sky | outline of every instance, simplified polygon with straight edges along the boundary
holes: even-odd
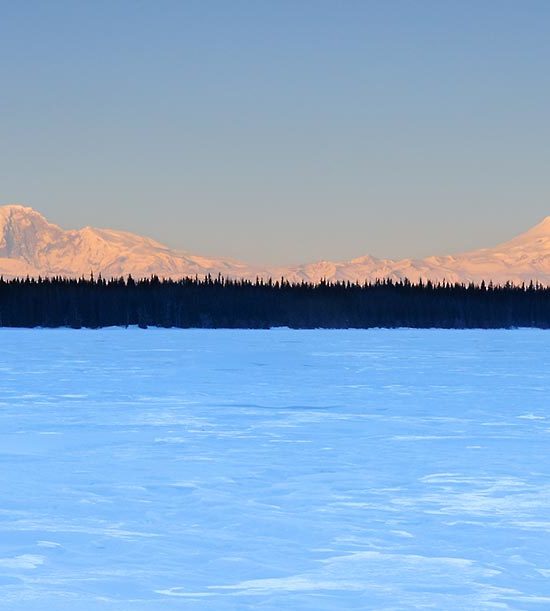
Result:
[[[545,0],[331,0],[100,0],[0,1],[0,202],[29,204],[61,227],[107,226],[147,235],[176,248],[200,254],[231,257],[255,263],[286,264],[326,259],[343,260],[367,254],[395,258],[451,253],[501,243],[550,214],[550,3]]]

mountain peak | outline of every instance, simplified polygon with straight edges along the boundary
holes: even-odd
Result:
[[[23,224],[31,224],[37,227],[44,225],[52,226],[42,214],[30,207],[19,204],[10,204],[8,205],[0,206],[0,235],[5,232],[8,224],[14,224],[18,225]]]
[[[17,204],[13,204],[0,207],[0,258],[18,259],[32,265],[37,263],[37,253],[44,245],[54,242],[59,239],[63,231],[58,227],[49,223],[43,216],[32,208]]]
[[[526,231],[523,235],[530,234],[545,234],[550,235],[550,215],[545,217],[535,225]]]
[[[19,213],[34,214],[39,216],[43,216],[40,213],[31,207],[20,204],[7,204],[0,207],[0,212],[4,212],[5,214],[14,213]]]
[[[543,218],[539,223],[532,228],[532,230],[539,229],[543,229],[546,231],[550,232],[550,215],[548,215]]]
[[[529,247],[538,244],[550,242],[550,216],[546,216],[538,223],[529,229],[501,245],[501,247],[513,247],[520,246]]]

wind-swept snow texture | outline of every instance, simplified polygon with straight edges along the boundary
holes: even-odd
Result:
[[[319,331],[101,330],[1,330],[0,335],[0,608],[15,611],[209,609],[329,610],[340,609],[550,609],[550,335],[545,331],[432,331],[420,330]]]

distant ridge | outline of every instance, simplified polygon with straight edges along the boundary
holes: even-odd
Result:
[[[154,275],[166,278],[177,278],[188,276],[222,275],[229,278],[284,277],[291,281],[349,280],[362,282],[385,278],[396,280],[407,278],[415,283],[420,279],[437,281],[462,282],[527,283],[532,280],[550,286],[550,215],[529,230],[508,241],[496,246],[453,255],[401,260],[379,259],[368,255],[348,261],[338,262],[324,261],[296,266],[264,268],[229,259],[203,257],[169,248],[149,238],[122,231],[87,227],[77,230],[65,230],[47,221],[40,213],[29,207],[18,205],[0,206],[0,274],[5,278],[32,276],[57,276],[74,277],[89,276],[90,272],[108,278],[131,275],[137,279]]]

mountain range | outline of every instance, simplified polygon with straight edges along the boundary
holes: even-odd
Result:
[[[292,281],[346,280],[363,282],[381,278],[442,281],[461,282],[485,282],[503,283],[509,281],[516,283],[536,281],[550,286],[550,216],[545,218],[531,229],[510,240],[493,247],[452,255],[400,260],[382,259],[367,255],[347,261],[335,262],[325,261],[286,267],[260,267],[229,259],[203,257],[170,248],[149,238],[122,231],[87,227],[77,230],[66,230],[49,222],[38,212],[29,207],[18,205],[0,206],[0,276],[7,278],[33,276],[89,277],[90,272],[107,278],[131,275],[135,278],[148,277],[152,275],[168,278],[211,274],[234,278],[284,277]]]

